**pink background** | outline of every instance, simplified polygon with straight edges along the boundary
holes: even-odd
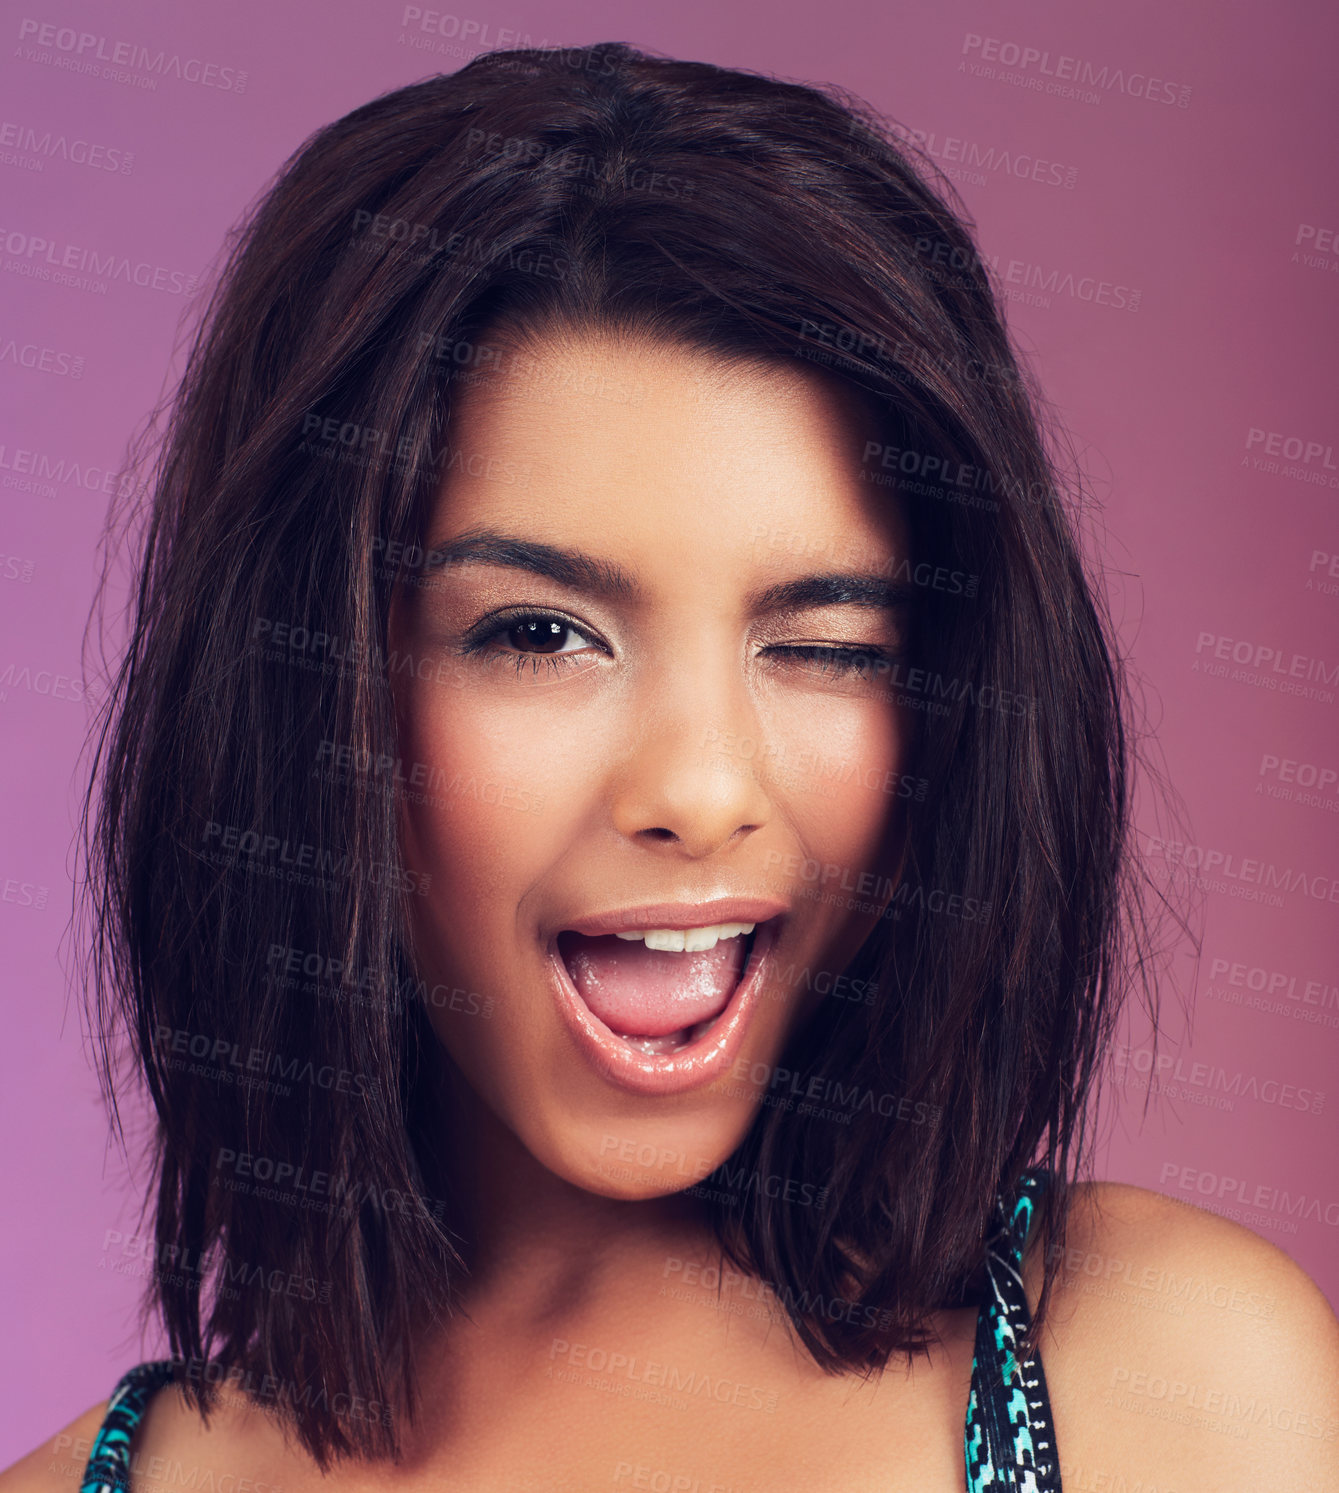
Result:
[[[160,75],[154,88],[61,65],[80,56],[70,34],[43,48],[14,6],[0,28],[0,705],[4,832],[0,845],[0,921],[8,1034],[0,1052],[6,1228],[0,1246],[6,1372],[0,1466],[104,1396],[124,1369],[161,1346],[135,1326],[139,1283],[107,1231],[133,1232],[140,1193],[108,1134],[68,983],[71,840],[87,711],[77,679],[107,497],[98,484],[161,391],[190,301],[170,288],[210,269],[228,228],[307,133],[377,94],[501,45],[627,40],[666,53],[850,87],[930,143],[976,218],[983,250],[1018,287],[1010,322],[1072,438],[1100,506],[1089,525],[1171,780],[1190,812],[1192,852],[1217,868],[1202,890],[1204,956],[1181,950],[1165,992],[1170,1088],[1143,1117],[1147,1034],[1132,1022],[1098,1172],[1234,1213],[1294,1257],[1339,1303],[1339,901],[1326,900],[1339,866],[1339,699],[1339,428],[1333,371],[1339,301],[1338,100],[1339,11],[1319,1],[1095,5],[841,0],[767,8],[700,0],[629,7],[621,0],[464,0],[426,32],[398,0],[233,0],[227,5],[30,3],[32,21],[201,63],[213,85]],[[159,289],[112,278],[101,291],[25,276],[20,265],[62,257],[70,246],[162,270]],[[27,131],[99,147],[89,165],[44,152]],[[1064,57],[1089,70],[1081,98],[1055,92]],[[1083,297],[1099,280],[1124,288],[1124,308]],[[1297,889],[1249,901],[1263,876]]]

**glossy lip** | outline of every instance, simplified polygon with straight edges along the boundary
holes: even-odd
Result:
[[[563,925],[559,931],[571,931],[590,936],[602,936],[619,932],[658,929],[684,930],[734,922],[765,923],[789,911],[789,904],[779,900],[763,898],[727,898],[708,902],[646,904],[640,907],[619,909],[588,915]]]
[[[681,929],[729,921],[758,921],[745,973],[709,1032],[671,1054],[653,1055],[633,1048],[596,1016],[579,995],[557,949],[556,933],[549,943],[548,959],[557,1005],[568,1031],[587,1060],[609,1082],[625,1090],[650,1097],[669,1096],[703,1086],[723,1076],[732,1065],[742,1045],[747,1027],[761,1000],[763,981],[770,969],[770,955],[785,919],[777,912],[762,920],[729,911],[734,908],[761,908],[765,904],[740,900],[695,906],[693,921],[683,920],[684,904],[676,904]],[[595,935],[637,927],[674,927],[674,921],[660,921],[670,904],[635,910],[636,922],[628,911],[602,917],[611,926],[601,927]],[[584,933],[594,919],[581,922],[571,930]]]

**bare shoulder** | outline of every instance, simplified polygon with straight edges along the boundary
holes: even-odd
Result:
[[[104,1400],[88,1410],[0,1474],[0,1493],[68,1493],[79,1488],[95,1436],[106,1414],[108,1401]]]
[[[1288,1493],[1339,1486],[1339,1320],[1318,1285],[1285,1252],[1242,1225],[1146,1188],[1101,1182],[1077,1188],[1063,1249],[1040,1238],[1031,1241],[1023,1273],[1031,1303],[1036,1304],[1046,1255],[1059,1266],[1041,1346],[1065,1484],[1082,1488],[1135,1487]]]
[[[277,1474],[283,1470],[286,1447],[284,1435],[265,1414],[255,1413],[242,1396],[223,1386],[211,1415],[204,1417],[175,1386],[167,1386],[151,1396],[134,1436],[130,1457],[132,1490],[161,1488],[168,1469],[190,1468],[187,1486],[199,1489],[250,1489],[252,1493],[271,1493],[288,1483]],[[106,1415],[108,1400],[91,1408],[0,1475],[0,1493],[77,1493],[98,1431]]]

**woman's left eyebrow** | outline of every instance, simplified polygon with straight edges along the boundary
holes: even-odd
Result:
[[[490,529],[475,529],[454,539],[429,546],[423,566],[429,573],[453,565],[471,563],[516,569],[545,577],[570,589],[589,592],[603,597],[635,598],[640,590],[635,580],[617,564],[602,558]],[[747,604],[753,615],[836,606],[853,606],[869,610],[893,610],[911,605],[916,587],[877,571],[830,571],[810,574],[767,586],[747,597]]]
[[[817,573],[772,585],[750,597],[751,609],[758,613],[847,605],[868,609],[894,609],[907,606],[913,601],[915,587],[876,572],[842,572]]]

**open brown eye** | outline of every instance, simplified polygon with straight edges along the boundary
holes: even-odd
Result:
[[[535,651],[546,652],[559,651],[566,633],[571,631],[570,625],[556,618],[532,618],[513,623],[507,630],[507,638],[519,648],[534,646]]]

